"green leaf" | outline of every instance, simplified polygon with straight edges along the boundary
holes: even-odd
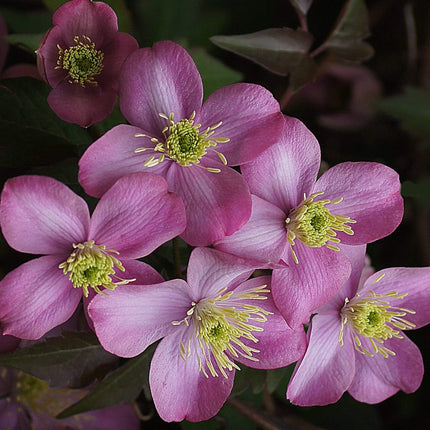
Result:
[[[63,332],[62,336],[47,339],[30,347],[19,349],[12,353],[0,355],[0,366],[11,367],[22,370],[36,377],[49,382],[51,386],[68,386],[73,389],[85,386],[92,382],[95,378],[101,378],[117,362],[118,358],[104,350],[93,333],[69,332]]]
[[[308,12],[312,4],[313,0],[290,0],[290,3],[298,10],[304,15],[306,15]]]
[[[368,12],[364,0],[347,0],[342,10],[334,27],[325,44],[333,53],[344,59],[355,61],[362,61],[370,58],[373,54],[373,49],[368,43],[361,41],[369,35]]]
[[[411,197],[417,200],[421,204],[426,207],[430,208],[430,178],[425,178],[416,183],[409,181],[405,181],[402,185],[401,192],[404,197]]]
[[[45,33],[38,33],[36,34],[11,34],[4,37],[4,39],[12,45],[13,45],[26,50],[32,53],[34,53],[37,49],[41,40]]]
[[[140,355],[127,361],[128,362],[108,375],[85,397],[78,402],[61,412],[57,418],[65,418],[74,415],[92,410],[99,409],[125,402],[126,403],[132,402],[139,394],[143,386],[149,384],[149,367],[155,346],[151,346]]]
[[[22,9],[17,10],[1,7],[0,11],[7,23],[10,32],[22,34],[26,33],[35,34],[45,32],[51,27],[51,14],[46,11],[42,11],[32,10],[26,11]]]
[[[381,111],[399,120],[402,128],[406,131],[416,136],[430,136],[430,88],[425,89],[421,88],[406,87],[404,94],[387,98],[379,102],[377,106]]]
[[[216,90],[226,85],[241,81],[243,77],[241,73],[234,70],[225,65],[220,61],[208,54],[204,49],[198,48],[194,48],[188,51],[195,62],[198,69],[202,77],[205,97],[211,94]]]

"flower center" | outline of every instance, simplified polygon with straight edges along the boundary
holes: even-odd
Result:
[[[79,39],[79,36],[75,36],[74,39],[75,46],[72,46],[64,50],[58,45],[58,57],[56,69],[63,69],[68,71],[70,78],[69,83],[77,83],[84,87],[86,83],[96,87],[99,84],[94,79],[94,77],[99,75],[103,68],[103,64],[104,54],[100,51],[95,49],[95,45],[88,36],[82,35],[82,43]]]
[[[287,238],[289,242],[293,258],[297,265],[298,260],[293,248],[296,238],[305,244],[310,247],[320,247],[325,246],[330,249],[337,251],[340,249],[334,244],[341,242],[336,236],[336,231],[341,231],[349,235],[353,235],[354,233],[350,226],[345,224],[357,223],[349,217],[332,214],[329,209],[325,207],[328,204],[338,204],[344,199],[342,198],[333,201],[327,200],[322,200],[314,201],[315,198],[323,194],[323,192],[313,193],[309,198],[305,196],[303,201],[295,208],[291,210],[285,222],[287,230]]]
[[[358,294],[350,301],[345,298],[345,304],[341,311],[342,324],[338,342],[343,346],[343,329],[347,323],[354,331],[353,339],[355,348],[358,352],[371,356],[375,353],[380,353],[386,358],[390,355],[396,355],[393,351],[383,346],[385,340],[395,337],[399,339],[403,338],[400,330],[411,329],[416,325],[402,318],[408,314],[415,314],[414,310],[391,306],[390,300],[395,299],[403,299],[408,293],[400,294],[394,291],[384,294],[377,294],[372,291],[368,291],[362,297]],[[360,340],[359,335],[369,339],[373,349],[373,352],[366,349]]]
[[[103,287],[110,290],[114,290],[117,285],[123,285],[135,280],[133,279],[126,280],[119,278],[115,275],[115,267],[121,271],[125,270],[120,261],[110,254],[120,254],[114,250],[106,250],[105,245],[96,245],[94,241],[89,241],[82,244],[73,244],[73,248],[75,249],[66,261],[58,265],[65,275],[69,274],[69,279],[73,284],[73,288],[83,288],[84,297],[88,297],[89,292],[88,287],[93,288],[98,294],[104,294],[99,287]],[[113,283],[112,277],[119,280]]]
[[[231,139],[218,137],[210,138],[214,134],[214,130],[220,126],[222,122],[207,128],[204,132],[200,132],[201,124],[194,124],[195,113],[194,111],[189,119],[182,119],[175,123],[173,119],[173,112],[168,117],[163,114],[158,114],[163,118],[167,120],[169,125],[162,130],[165,140],[163,143],[156,138],[150,138],[152,142],[156,144],[153,148],[144,147],[135,149],[135,153],[143,152],[151,149],[162,154],[158,158],[154,155],[150,157],[145,161],[144,166],[151,167],[161,163],[167,157],[182,166],[199,165],[201,158],[205,155],[209,149],[216,152],[223,164],[227,164],[225,156],[221,153],[212,148],[218,144],[227,142]],[[203,167],[204,169],[215,173],[219,173],[221,169],[207,167]],[[146,135],[138,133],[134,137],[150,137]]]
[[[205,299],[197,303],[193,302],[184,320],[171,322],[175,326],[183,323],[191,328],[188,332],[188,338],[184,343],[181,339],[180,346],[180,354],[185,362],[191,353],[190,345],[193,340],[193,333],[198,342],[198,357],[199,369],[208,378],[207,368],[213,377],[218,377],[220,372],[224,377],[229,378],[225,370],[240,369],[234,362],[234,357],[241,356],[253,361],[259,361],[252,354],[260,351],[245,344],[242,340],[250,340],[255,343],[259,342],[252,332],[260,332],[264,329],[255,325],[251,321],[262,322],[267,321],[266,315],[272,314],[258,306],[248,305],[248,300],[264,300],[268,297],[262,294],[270,292],[265,285],[243,291],[237,294],[233,291],[224,294],[225,288],[220,291],[218,296],[213,299]]]

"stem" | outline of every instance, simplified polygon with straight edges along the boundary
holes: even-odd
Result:
[[[288,87],[282,97],[280,101],[280,107],[281,111],[285,109],[290,99],[293,94],[293,91]]]

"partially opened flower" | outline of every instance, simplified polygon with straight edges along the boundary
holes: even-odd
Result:
[[[276,309],[270,295],[270,277],[258,277],[245,281],[253,271],[253,266],[244,260],[210,249],[197,248],[192,252],[188,269],[188,283],[178,279],[154,285],[119,287],[112,293],[112,300],[100,296],[94,298],[89,307],[97,336],[105,349],[122,357],[132,357],[142,352],[152,343],[162,338],[153,356],[150,371],[150,388],[155,405],[160,416],[167,421],[199,421],[208,419],[216,414],[227,398],[232,388],[235,370],[240,368],[235,361],[251,367],[267,369],[286,366],[300,358],[304,351],[305,335],[303,329],[296,331],[291,330]]]
[[[342,244],[359,245],[374,241],[391,233],[400,223],[403,213],[403,200],[400,194],[400,183],[397,173],[385,165],[369,162],[348,162],[339,164],[329,169],[317,181],[317,176],[320,165],[320,150],[318,142],[309,130],[297,119],[285,117],[285,128],[281,140],[254,160],[241,167],[242,173],[250,188],[253,204],[250,220],[241,230],[215,244],[216,248],[245,258],[249,258],[273,265],[272,293],[276,304],[290,325],[295,326],[308,322],[311,312],[323,304],[339,290],[350,274],[350,263],[340,250]],[[290,267],[280,268],[276,266],[280,259]]]
[[[270,93],[261,86],[249,84],[233,84],[215,91],[202,106],[203,90],[201,78],[192,59],[182,47],[167,40],[134,52],[124,63],[120,84],[120,110],[131,125],[122,125],[115,127],[91,145],[80,160],[79,180],[87,193],[94,196],[101,196],[116,179],[130,172],[148,171],[162,175],[168,181],[169,189],[182,197],[187,211],[187,228],[181,237],[193,246],[206,246],[238,230],[249,219],[251,208],[251,199],[247,185],[238,172],[228,167],[245,163],[253,159],[279,139],[283,124],[279,105]]]
[[[410,394],[418,388],[423,376],[423,363],[420,351],[414,343],[410,341],[403,331],[419,328],[430,322],[430,268],[389,268],[370,275],[361,276],[364,259],[365,246],[346,247],[353,268],[351,276],[342,289],[331,301],[319,309],[312,319],[308,334],[308,345],[306,354],[298,364],[288,386],[287,397],[295,404],[304,406],[323,405],[336,402],[346,390],[358,401],[374,404],[384,400],[400,390]]]
[[[53,26],[43,38],[37,51],[39,72],[53,89],[48,97],[48,103],[52,109],[62,120],[87,127],[106,118],[113,110],[117,97],[120,69],[127,56],[139,47],[136,40],[128,33],[119,33],[116,14],[106,3],[87,0],[72,0],[62,5],[53,15]]]
[[[18,251],[43,256],[23,264],[5,276],[0,283],[0,319],[4,334],[9,334],[25,339],[37,339],[54,327],[67,320],[75,310],[82,296],[89,299],[92,295],[112,290],[118,285],[128,284],[133,281],[147,283],[159,282],[163,279],[157,272],[145,263],[133,260],[147,255],[163,243],[181,233],[185,227],[185,213],[183,205],[179,197],[168,192],[166,182],[159,176],[146,173],[141,173],[128,176],[117,181],[98,203],[91,217],[86,202],[63,184],[54,179],[40,176],[23,176],[10,179],[5,183],[0,202],[0,223],[4,237],[10,246]]]

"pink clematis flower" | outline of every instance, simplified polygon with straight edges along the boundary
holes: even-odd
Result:
[[[241,230],[215,244],[216,249],[242,257],[260,261],[273,267],[272,292],[276,304],[290,325],[294,327],[307,322],[312,312],[330,299],[342,286],[350,274],[350,263],[340,250],[341,244],[358,245],[374,241],[391,233],[400,223],[403,213],[403,200],[400,194],[400,185],[398,174],[388,167],[378,163],[366,162],[349,162],[338,164],[327,171],[317,180],[320,163],[320,147],[312,133],[297,119],[285,117],[285,129],[280,141],[251,162],[241,167],[242,173],[250,188],[253,206],[250,220]]]
[[[117,97],[120,69],[127,56],[139,47],[136,41],[130,34],[119,33],[116,14],[106,3],[87,0],[72,0],[62,5],[53,15],[53,26],[43,38],[37,51],[39,72],[53,89],[48,97],[48,103],[52,109],[62,120],[87,127],[106,118],[113,110]]]
[[[401,390],[407,393],[416,391],[422,380],[424,368],[421,353],[415,344],[402,331],[420,328],[430,322],[430,267],[418,268],[389,268],[370,275],[365,266],[362,274],[365,246],[357,247],[344,247],[352,263],[352,271],[351,276],[342,289],[330,302],[318,309],[312,320],[308,333],[308,345],[306,354],[297,365],[288,387],[287,396],[292,403],[303,406],[324,405],[336,402],[346,390],[356,400],[372,404],[380,402]]]
[[[133,53],[124,64],[120,82],[120,108],[124,116],[132,125],[118,125],[91,145],[80,160],[79,180],[87,193],[94,196],[101,196],[116,179],[130,172],[149,171],[162,175],[168,182],[170,190],[181,196],[185,204],[187,213],[187,228],[181,237],[192,246],[206,246],[236,231],[248,220],[251,210],[251,200],[247,184],[238,172],[228,167],[249,162],[278,140],[283,126],[279,105],[270,93],[261,86],[250,84],[233,84],[215,91],[202,106],[203,92],[202,81],[194,62],[185,50],[174,42],[162,41],[149,48],[141,49]]]
[[[0,321],[4,333],[25,339],[38,339],[52,328],[67,320],[73,313],[84,294],[84,302],[88,302],[92,295],[113,289],[117,286],[134,281],[146,283],[161,282],[162,278],[157,272],[145,263],[133,260],[147,255],[163,243],[181,233],[186,226],[184,206],[179,197],[168,192],[166,182],[159,176],[141,172],[118,180],[98,203],[91,217],[86,202],[63,184],[52,178],[37,176],[21,176],[7,181],[1,194],[0,207],[0,223],[4,237],[10,246],[18,251],[43,256],[23,264],[5,276],[0,283]]]
[[[152,343],[162,338],[153,356],[150,369],[150,386],[153,399],[158,412],[164,421],[199,421],[208,419],[217,413],[229,395],[233,385],[235,370],[239,368],[235,361],[251,367],[266,369],[283,367],[299,359],[303,354],[305,338],[303,329],[292,331],[277,311],[269,293],[270,277],[257,277],[246,281],[254,268],[249,262],[208,248],[196,248],[191,255],[188,270],[188,282],[177,279],[154,285],[134,285],[129,288],[118,287],[112,294],[114,301],[98,296],[90,303],[89,310],[98,338],[105,349],[120,356],[131,357],[141,353]]]

